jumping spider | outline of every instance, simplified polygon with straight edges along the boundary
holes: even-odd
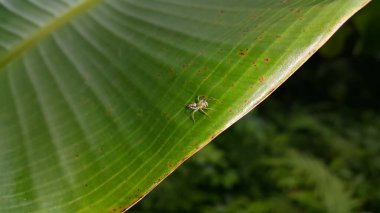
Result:
[[[195,120],[194,116],[195,112],[199,111],[208,117],[209,117],[205,110],[213,110],[210,108],[208,108],[208,100],[215,100],[212,98],[208,98],[204,96],[197,96],[197,101],[193,103],[191,103],[187,105],[186,106],[187,109],[192,110],[191,119],[192,117],[193,122],[195,122]]]

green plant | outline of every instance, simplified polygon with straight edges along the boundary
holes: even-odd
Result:
[[[36,211],[89,212],[119,211],[129,207],[144,196],[185,160],[258,104],[284,81],[331,36],[344,21],[366,4],[368,0],[352,1],[341,0],[329,1],[322,0],[284,1],[244,0],[239,2],[223,1],[133,0],[9,1],[0,1],[0,137],[1,181],[0,193],[1,211],[32,212]],[[212,96],[221,101],[210,106],[216,110],[209,112],[211,119],[198,115],[195,124],[183,109],[199,95]]]

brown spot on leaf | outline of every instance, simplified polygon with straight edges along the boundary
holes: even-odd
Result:
[[[203,67],[205,68],[200,68],[196,71],[199,73],[207,71],[207,67]]]
[[[259,82],[262,83],[264,83],[266,80],[265,76],[260,76],[259,78]]]
[[[243,49],[239,51],[239,55],[242,56],[246,56],[248,53],[248,49]]]
[[[270,61],[270,59],[269,58],[265,58],[264,61],[265,63],[269,63]]]

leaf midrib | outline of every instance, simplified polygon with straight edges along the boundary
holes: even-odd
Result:
[[[65,12],[59,16],[56,17],[46,24],[45,26],[41,27],[35,32],[28,37],[30,38],[25,39],[20,43],[8,51],[9,52],[0,58],[0,72],[3,71],[2,67],[4,67],[13,60],[31,48],[48,35],[65,24],[69,21],[74,17],[78,15],[99,3],[104,0],[83,0],[83,1],[70,8]]]

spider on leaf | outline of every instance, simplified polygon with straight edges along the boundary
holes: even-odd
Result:
[[[208,117],[209,117],[205,110],[214,110],[208,107],[209,105],[208,101],[215,100],[217,100],[211,97],[201,96],[197,96],[196,102],[191,103],[186,105],[186,108],[190,110],[192,110],[191,119],[192,117],[193,122],[195,122],[194,114],[198,111],[202,113]]]

